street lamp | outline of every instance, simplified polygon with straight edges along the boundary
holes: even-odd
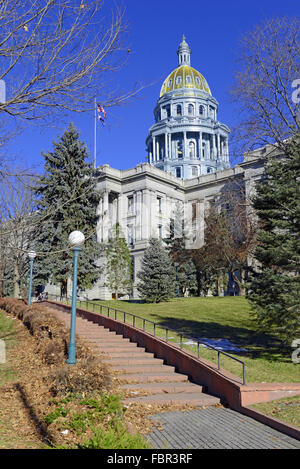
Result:
[[[176,269],[176,297],[179,297],[178,279],[178,269],[179,263],[175,262],[174,265]]]
[[[66,362],[70,365],[74,365],[76,362],[76,344],[75,340],[76,318],[76,310],[77,288],[77,282],[78,260],[79,252],[81,251],[81,247],[84,243],[85,237],[83,233],[79,231],[73,231],[69,236],[69,242],[72,248],[74,253],[73,274],[72,300],[71,316],[70,333],[70,340],[69,345],[68,358]]]
[[[31,305],[31,301],[32,285],[33,264],[33,263],[36,256],[36,252],[32,250],[33,251],[28,252],[28,256],[30,264],[30,273],[29,286],[28,303],[29,307]]]

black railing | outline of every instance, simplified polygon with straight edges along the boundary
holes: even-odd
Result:
[[[83,303],[87,310],[89,310],[89,305],[92,306],[91,310],[104,316],[106,311],[106,316],[130,325],[134,327],[138,327],[136,324],[138,319],[142,324],[141,329],[145,332],[151,333],[155,336],[165,340],[167,344],[170,341],[169,332],[176,334],[179,338],[179,346],[182,351],[183,348],[183,338],[193,342],[197,347],[197,356],[200,361],[200,347],[201,345],[214,351],[217,353],[217,362],[218,370],[221,371],[221,355],[223,355],[234,361],[239,362],[242,366],[242,382],[244,386],[246,384],[245,369],[245,363],[241,360],[205,342],[170,328],[166,327],[147,319],[134,314],[117,309],[97,302],[86,299],[82,300],[78,298],[77,303],[81,309]],[[71,304],[71,299],[57,295],[48,294],[49,299],[54,298],[55,301],[59,301],[69,303]],[[157,329],[161,329],[165,331],[163,336],[157,334]],[[127,323],[126,318],[131,318]],[[100,311],[95,311],[96,307]],[[147,329],[147,324],[151,326]]]

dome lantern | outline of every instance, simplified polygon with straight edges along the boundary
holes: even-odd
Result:
[[[185,39],[185,37],[183,34],[182,40],[177,51],[178,56],[179,66],[184,65],[190,65],[190,60],[191,50],[188,44]]]

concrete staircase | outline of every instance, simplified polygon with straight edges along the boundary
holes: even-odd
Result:
[[[132,397],[125,398],[122,403],[128,404],[137,402],[151,404],[189,404],[197,406],[213,406],[220,402],[219,398],[207,394],[203,392],[202,386],[190,382],[187,376],[176,372],[173,366],[165,365],[162,359],[155,358],[152,353],[146,352],[144,348],[139,347],[128,339],[105,328],[80,317],[76,317],[76,334],[87,342],[95,349],[103,353],[104,357],[104,362],[108,364],[112,370],[117,373],[117,378],[124,382],[121,388],[132,393]],[[63,323],[69,328],[70,322],[70,315],[56,310],[52,310]],[[142,391],[148,395],[139,396],[135,396]]]

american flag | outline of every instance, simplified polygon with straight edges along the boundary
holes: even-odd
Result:
[[[97,109],[99,117],[99,119],[103,121],[103,118],[101,117],[101,113],[105,119],[106,117],[106,111],[104,109],[101,105],[97,104]]]

